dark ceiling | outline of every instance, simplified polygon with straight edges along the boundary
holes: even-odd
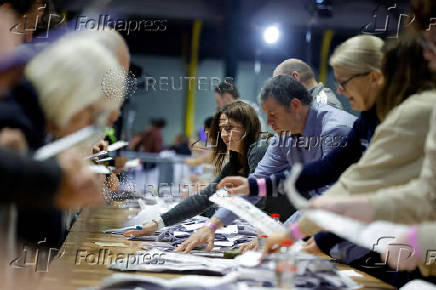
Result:
[[[104,11],[115,18],[138,20],[165,20],[165,31],[158,31],[123,33],[131,48],[133,53],[186,56],[189,54],[193,19],[204,20],[201,35],[200,58],[222,58],[233,51],[241,59],[253,59],[255,55],[262,58],[281,59],[292,56],[308,59],[313,63],[317,62],[323,34],[327,28],[335,31],[332,46],[350,36],[361,33],[362,27],[376,20],[376,24],[367,26],[380,36],[391,36],[395,34],[400,14],[408,14],[409,0],[390,1],[360,0],[330,0],[326,1],[310,0],[137,0],[115,0],[95,1],[80,0],[76,1],[59,1],[55,6],[67,11],[70,19],[77,15],[88,15],[89,11]],[[279,25],[281,32],[280,44],[274,47],[266,47],[261,38],[262,28],[272,24]],[[389,10],[390,18],[387,32],[382,32],[380,28],[385,26],[388,7],[396,7]],[[308,30],[312,33],[310,45],[306,42]],[[322,1],[326,7],[315,4]]]

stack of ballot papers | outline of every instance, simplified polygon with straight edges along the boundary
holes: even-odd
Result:
[[[199,216],[187,220],[173,226],[163,228],[160,230],[155,232],[155,234],[150,236],[129,237],[126,239],[152,242],[166,242],[174,248],[183,242],[193,234],[197,230],[201,228],[208,219],[204,217]],[[241,220],[236,220],[234,224],[218,229],[215,233],[214,251],[230,249],[238,246],[241,244],[252,240],[257,234],[256,230],[245,222]],[[114,229],[109,229],[104,231],[105,233],[116,234],[122,234],[128,231],[136,229],[136,226],[129,226],[124,228]],[[172,248],[166,247],[169,251]]]
[[[136,271],[174,273],[192,275],[223,276],[217,277],[185,276],[172,281],[133,275],[122,275],[118,274],[104,280],[102,286],[94,289],[136,289],[140,287],[146,289],[238,289],[247,289],[256,286],[267,288],[277,287],[275,269],[278,254],[267,256],[264,260],[260,260],[261,252],[248,252],[233,259],[210,258],[196,256],[191,254],[169,253],[156,250],[152,250],[148,252],[137,251],[138,257],[143,256],[147,253],[154,258],[144,263],[132,263],[133,259],[129,262],[121,261],[108,266],[111,270],[126,271]],[[323,260],[309,254],[301,252],[295,252],[294,256],[296,269],[294,284],[296,289],[356,289],[360,286],[351,279],[337,270],[335,266],[327,260]]]
[[[136,289],[216,289],[229,290],[238,289],[234,283],[237,281],[236,275],[232,274],[222,277],[210,277],[191,275],[176,278],[171,280],[148,276],[142,276],[127,274],[115,274],[104,279],[101,286],[97,287],[82,288],[82,290],[98,290],[117,289],[121,290]]]

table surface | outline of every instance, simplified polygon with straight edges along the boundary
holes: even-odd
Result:
[[[23,279],[31,277],[31,285],[33,289],[76,289],[80,287],[98,286],[104,278],[118,272],[109,270],[103,261],[106,256],[106,262],[108,256],[103,253],[106,248],[106,254],[110,253],[114,256],[120,253],[127,254],[134,254],[139,248],[140,241],[129,241],[120,236],[101,233],[106,229],[122,227],[122,223],[135,214],[137,210],[106,207],[100,208],[89,208],[83,209],[78,219],[73,226],[62,247],[49,266],[48,271],[44,273],[35,273],[35,271],[30,269],[17,269],[7,276],[10,283],[14,279]],[[365,287],[364,289],[395,289],[383,282],[362,272],[356,271],[364,277],[353,277],[354,280]],[[169,279],[180,276],[175,274],[158,274],[139,272],[128,272],[138,275],[149,275]],[[95,244],[95,242],[112,243],[122,243],[127,247],[101,247]],[[349,270],[353,268],[347,266],[338,264],[339,270]],[[15,289],[20,288],[15,280]],[[4,288],[5,284],[2,286],[0,281],[0,288]]]

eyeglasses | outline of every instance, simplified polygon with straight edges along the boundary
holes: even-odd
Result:
[[[431,41],[424,36],[425,35],[420,35],[417,39],[419,44],[420,44],[423,49],[426,49],[431,51],[434,53],[436,53],[436,41]]]
[[[357,74],[354,75],[345,80],[346,81],[338,82],[336,79],[336,84],[337,88],[341,90],[341,91],[345,91],[346,89],[345,87],[348,82],[355,78],[368,75],[370,72],[369,70],[368,72]]]

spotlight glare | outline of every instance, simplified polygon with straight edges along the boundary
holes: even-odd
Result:
[[[277,26],[270,26],[266,28],[263,34],[264,40],[265,42],[269,44],[273,44],[277,42],[279,38],[280,34],[280,32]]]

